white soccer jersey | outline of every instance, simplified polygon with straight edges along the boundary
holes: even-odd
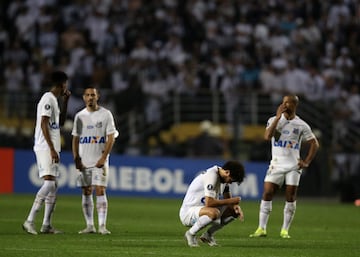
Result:
[[[192,182],[189,186],[186,194],[183,201],[182,208],[186,209],[193,206],[204,206],[205,202],[205,196],[212,197],[218,200],[221,188],[220,178],[218,172],[219,167],[215,165],[197,176]]]
[[[56,151],[60,153],[61,147],[60,128],[59,119],[60,115],[60,111],[57,99],[52,92],[46,92],[42,97],[39,102],[37,106],[37,114],[35,130],[34,141],[34,148],[33,146],[34,151],[45,150],[49,150],[49,147],[46,141],[41,128],[41,116],[45,116],[49,117],[49,123],[48,125],[50,137]]]
[[[102,107],[101,107],[96,111],[90,112],[85,108],[76,114],[74,120],[74,124],[72,132],[72,136],[79,136],[79,153],[83,163],[85,167],[93,167],[97,162],[101,156],[104,149],[108,134],[109,135],[115,133],[115,138],[118,133],[116,129],[114,121],[113,116],[110,111]]]
[[[282,115],[277,125],[275,133],[271,140],[272,148],[272,159],[270,165],[276,169],[287,170],[297,169],[299,158],[300,160],[300,153],[301,143],[303,139],[307,141],[313,139],[315,137],[310,127],[307,123],[297,116],[292,120],[288,120]],[[275,118],[275,116],[269,119],[267,123],[267,128],[271,125]]]

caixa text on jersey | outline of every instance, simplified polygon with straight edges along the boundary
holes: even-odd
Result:
[[[87,136],[85,137],[80,137],[79,143],[82,144],[98,144],[105,143],[106,141],[105,137],[103,136],[99,137],[101,136]]]
[[[282,140],[277,140],[279,141],[274,141],[274,146],[276,147],[280,147],[294,149],[299,149],[299,143],[298,143],[294,141]]]

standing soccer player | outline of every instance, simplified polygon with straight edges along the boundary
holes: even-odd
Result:
[[[201,241],[211,246],[217,246],[214,236],[215,232],[232,221],[237,218],[243,221],[244,215],[239,205],[240,197],[232,197],[228,185],[235,181],[239,184],[243,181],[245,174],[244,168],[242,164],[236,161],[228,161],[221,167],[216,165],[208,169],[196,177],[189,186],[180,209],[179,216],[181,221],[184,226],[191,227],[186,231],[185,236],[188,246],[195,247],[199,246],[195,235],[202,229],[211,224],[207,231],[200,236]],[[221,193],[223,197],[220,199]]]
[[[108,110],[98,105],[99,93],[97,89],[93,87],[87,87],[84,92],[83,97],[86,107],[76,114],[74,119],[72,146],[73,155],[76,167],[79,171],[78,186],[82,187],[82,208],[87,227],[78,233],[81,234],[96,233],[94,222],[94,211],[93,190],[95,187],[96,199],[96,206],[98,217],[98,232],[103,235],[112,233],[106,228],[106,224],[108,209],[108,202],[106,194],[106,189],[108,181],[109,156],[118,133],[116,129],[112,113]]]
[[[34,223],[35,218],[37,213],[45,202],[43,222],[40,231],[42,233],[56,234],[62,232],[52,227],[51,222],[52,215],[56,204],[57,188],[58,166],[60,158],[59,155],[61,149],[60,128],[64,123],[66,118],[68,100],[71,94],[67,88],[68,82],[68,77],[63,71],[56,71],[52,73],[52,88],[42,96],[37,106],[37,114],[33,149],[35,153],[39,172],[39,177],[43,179],[43,184],[38,191],[27,219],[23,224],[23,229],[30,234],[37,234]],[[58,99],[63,105],[59,108]]]
[[[286,200],[284,210],[283,224],[280,233],[280,237],[285,238],[290,238],[288,232],[296,210],[296,198],[302,169],[308,167],[318,151],[319,144],[309,125],[295,114],[300,99],[295,95],[287,95],[283,97],[283,101],[277,109],[276,117],[275,115],[268,120],[264,136],[265,140],[271,140],[272,148],[272,158],[264,180],[264,187],[259,214],[259,224],[257,230],[249,237],[263,237],[267,235],[266,228],[270,213],[272,209],[272,200],[275,193],[285,182]],[[301,144],[303,140],[309,144],[309,148],[305,159],[301,159],[300,154]]]

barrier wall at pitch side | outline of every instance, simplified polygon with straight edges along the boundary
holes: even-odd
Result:
[[[182,198],[186,191],[188,185],[197,174],[207,168],[216,164],[221,166],[225,160],[191,159],[186,158],[136,157],[112,154],[110,158],[109,182],[107,192],[108,195],[149,197]],[[2,169],[0,173],[0,193],[35,193],[42,182],[38,175],[34,152],[30,151],[9,149],[0,149],[0,161],[2,164]],[[246,175],[246,179],[240,186],[236,185],[232,185],[232,191],[233,195],[239,195],[244,199],[260,199],[262,191],[263,178],[267,168],[267,163],[261,163],[245,162]],[[75,168],[71,152],[61,152],[60,176],[58,180],[59,190],[59,194],[78,194],[82,191],[76,187],[76,179],[78,172]]]

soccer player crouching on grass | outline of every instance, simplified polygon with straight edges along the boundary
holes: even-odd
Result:
[[[221,228],[237,218],[243,221],[244,217],[243,213],[239,205],[240,197],[232,197],[228,185],[235,181],[239,184],[243,181],[245,174],[244,168],[242,164],[236,161],[228,161],[221,167],[216,165],[208,169],[196,177],[191,183],[188,188],[181,207],[179,214],[180,219],[183,225],[190,227],[190,229],[186,231],[185,236],[188,246],[195,247],[199,247],[196,237],[196,233],[210,224],[212,225],[199,237],[201,241],[211,246],[218,246],[213,236]],[[224,197],[220,199],[220,194]]]

